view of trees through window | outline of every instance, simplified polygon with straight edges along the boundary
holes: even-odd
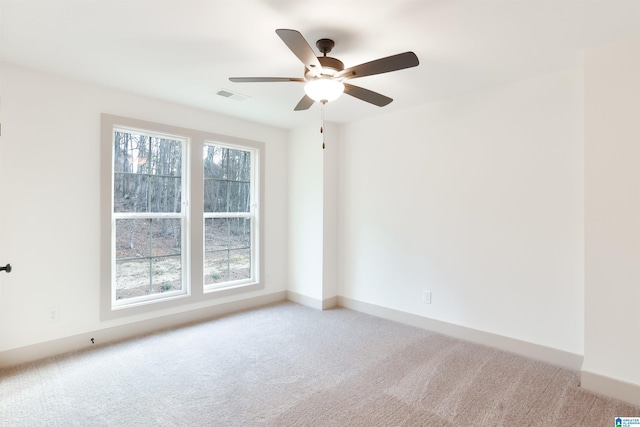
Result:
[[[182,212],[182,184],[184,141],[161,136],[148,135],[133,131],[116,129],[114,133],[113,205],[115,221],[115,284],[116,300],[140,297],[183,289],[182,233],[184,220]]]
[[[246,150],[228,148],[223,146],[206,144],[203,152],[204,180],[205,262],[204,269],[205,285],[213,285],[221,283],[252,279],[252,227],[253,215],[251,207],[252,199],[251,195],[252,153]]]
[[[264,143],[163,124],[102,114],[101,151],[101,237],[102,268],[105,273],[101,277],[101,314],[104,319],[116,318],[134,313],[142,313],[169,306],[173,307],[254,289],[261,288],[261,239],[263,231],[260,211],[262,172]]]
[[[132,130],[115,128],[113,135],[113,213],[115,230],[115,301],[125,303],[154,298],[169,292],[174,294],[186,292],[184,247],[187,243],[185,234],[187,217],[182,201],[185,191],[183,179],[186,140]],[[203,155],[203,204],[202,208],[204,225],[204,285],[215,288],[254,280],[253,257],[253,238],[255,227],[252,190],[253,154],[252,150],[232,147],[214,143],[205,143]]]

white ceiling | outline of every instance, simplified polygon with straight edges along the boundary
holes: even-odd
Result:
[[[288,129],[319,122],[319,104],[301,113],[292,110],[304,93],[302,83],[231,83],[228,76],[303,77],[303,66],[274,32],[278,28],[298,29],[314,49],[318,38],[331,38],[337,43],[330,55],[341,59],[347,67],[405,51],[414,51],[420,59],[419,67],[353,80],[354,84],[382,93],[395,101],[381,109],[346,95],[324,107],[326,120],[343,123],[580,65],[584,49],[640,33],[640,0],[527,0],[239,0],[0,0],[0,54],[3,61]],[[251,97],[243,102],[215,95],[221,88]]]

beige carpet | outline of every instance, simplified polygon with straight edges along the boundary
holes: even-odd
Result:
[[[318,311],[291,303],[283,303],[133,340],[0,371],[0,426],[548,426],[614,426],[614,416],[640,416],[640,408],[597,396],[579,388],[579,373],[344,309]]]

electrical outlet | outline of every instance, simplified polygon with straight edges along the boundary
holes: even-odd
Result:
[[[46,318],[49,323],[51,323],[59,321],[60,315],[60,307],[58,306],[52,306],[47,309],[46,316]]]
[[[431,304],[431,291],[425,290],[423,292],[422,300],[424,304]]]

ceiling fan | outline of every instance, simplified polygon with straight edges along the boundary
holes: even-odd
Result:
[[[362,77],[390,72],[412,67],[419,65],[419,61],[414,52],[406,52],[382,58],[345,69],[342,61],[326,55],[333,49],[335,42],[330,39],[321,39],[316,42],[316,46],[323,56],[317,56],[299,31],[288,29],[279,29],[275,32],[305,66],[304,78],[288,77],[230,77],[231,82],[298,82],[305,83],[305,94],[295,107],[295,111],[305,110],[311,107],[315,101],[325,104],[339,97],[343,92],[356,98],[380,107],[389,104],[393,99],[373,91],[347,83],[344,81]]]

